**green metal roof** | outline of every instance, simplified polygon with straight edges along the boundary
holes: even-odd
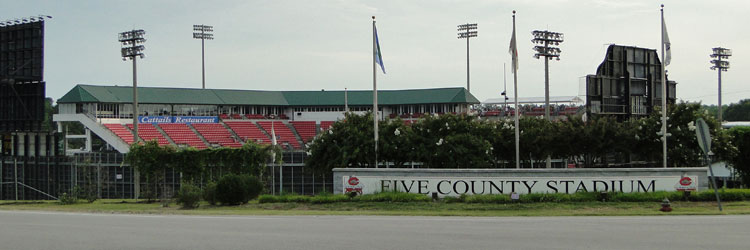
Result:
[[[344,105],[345,91],[268,91],[246,90],[208,89],[138,87],[139,103],[150,104],[182,104],[235,105],[291,106],[331,106]],[[461,103],[476,104],[480,102],[463,88],[437,88],[435,89],[379,90],[378,95],[379,105],[396,105],[442,103]],[[132,87],[114,86],[78,85],[59,99],[57,103],[132,103]],[[348,99],[349,105],[372,105],[372,91],[348,91]]]

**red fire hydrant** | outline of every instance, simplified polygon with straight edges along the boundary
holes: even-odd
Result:
[[[673,209],[671,207],[670,201],[666,198],[662,201],[661,206],[662,206],[660,210],[660,211],[665,212],[671,212]]]

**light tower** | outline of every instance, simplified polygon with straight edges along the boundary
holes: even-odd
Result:
[[[119,33],[119,42],[121,42],[121,54],[123,61],[131,58],[133,65],[133,117],[134,139],[134,143],[138,143],[138,116],[137,83],[137,75],[136,58],[140,57],[141,59],[145,57],[144,51],[146,46],[140,45],[147,40],[144,38],[145,32],[144,30],[132,30]]]
[[[193,32],[193,39],[201,39],[202,55],[202,88],[205,89],[205,48],[204,43],[205,45],[205,40],[213,40],[213,34],[209,32],[213,32],[213,27],[206,25],[193,25],[193,30],[197,32]]]
[[[563,33],[552,32],[546,30],[542,31],[536,30],[531,33],[534,36],[533,43],[538,44],[533,49],[536,53],[533,58],[539,59],[541,57],[545,57],[545,118],[549,120],[550,119],[549,94],[549,69],[548,62],[553,59],[560,60],[559,57],[561,50],[557,46],[563,42]]]
[[[550,114],[549,91],[549,67],[548,65],[549,61],[555,59],[559,61],[559,56],[561,51],[557,46],[563,42],[563,33],[552,32],[546,30],[542,31],[536,30],[531,33],[534,36],[533,43],[538,44],[532,49],[536,51],[534,58],[544,57],[545,65],[545,119],[551,120]],[[547,156],[546,163],[546,168],[551,168],[551,160],[550,156]]]
[[[465,38],[467,42],[467,91],[470,92],[470,82],[469,59],[469,43],[470,37],[477,37],[477,24],[475,23],[471,24],[467,23],[467,24],[458,25],[457,27],[458,33],[458,39],[462,39]]]
[[[730,49],[719,47],[717,47],[712,49],[714,53],[709,56],[714,59],[710,61],[714,66],[709,67],[713,70],[717,70],[718,74],[718,119],[720,123],[723,121],[722,116],[722,102],[721,95],[722,97],[721,84],[721,72],[726,71],[730,68],[730,64],[728,58],[732,55],[732,51]]]

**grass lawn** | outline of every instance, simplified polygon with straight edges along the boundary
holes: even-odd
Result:
[[[81,203],[69,205],[62,205],[55,201],[0,201],[0,210],[25,210],[100,213],[149,214],[213,215],[401,215],[424,216],[623,216],[646,215],[710,215],[733,214],[750,214],[750,201],[732,202],[724,202],[724,212],[719,212],[715,202],[672,202],[673,211],[668,213],[658,211],[661,205],[657,202],[599,202],[555,203],[491,204],[476,204],[433,202],[345,202],[323,204],[295,203],[270,203],[258,204],[257,200],[241,206],[213,206],[203,203],[197,209],[182,209],[172,202],[168,207],[162,207],[161,203],[137,203],[133,200],[118,200],[99,200],[93,203]]]

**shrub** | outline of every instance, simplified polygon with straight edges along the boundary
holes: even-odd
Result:
[[[261,181],[257,178],[253,176],[249,175],[240,175],[245,186],[246,194],[245,199],[244,197],[243,203],[247,203],[249,201],[258,197],[263,190],[263,185]]]
[[[90,203],[92,203],[98,199],[98,194],[96,188],[92,186],[94,185],[89,184],[84,188],[80,188],[79,186],[75,186],[74,189],[78,189],[79,190],[75,192],[77,196],[77,199],[83,199]]]
[[[312,197],[309,200],[310,203],[317,204],[329,203],[342,202],[347,202],[352,200],[347,196],[343,194],[339,194],[337,195],[320,195]]]
[[[216,193],[216,189],[217,185],[215,182],[209,182],[205,187],[203,191],[203,199],[209,203],[211,205],[216,205],[218,201]]]
[[[444,196],[444,201],[447,203],[461,203],[466,201],[466,200],[469,196],[465,194],[461,194],[460,196],[456,197],[451,196],[445,197]]]
[[[290,202],[307,203],[311,201],[311,197],[302,195],[291,194],[289,195],[278,195],[280,196],[272,195],[263,195],[259,196],[258,201],[260,203],[275,203]]]
[[[282,198],[284,198],[286,202],[291,202],[306,203],[311,201],[311,197],[310,196],[298,195],[289,195]]]
[[[222,177],[216,185],[216,196],[218,201],[223,205],[235,205],[247,203],[250,200],[258,197],[263,187],[260,181],[255,177],[248,175],[241,175],[229,174]]]
[[[677,201],[683,199],[683,192],[676,192],[656,191],[658,192],[642,193],[614,193],[610,196],[612,201],[619,202],[660,202],[666,198],[672,201]]]
[[[580,201],[584,201],[586,197],[581,197],[580,193],[567,194],[561,193],[532,193],[528,194],[520,195],[519,202],[527,203],[542,202],[568,202],[574,200]],[[590,200],[596,200],[594,197]]]
[[[494,195],[488,194],[486,195],[475,195],[467,196],[464,198],[464,202],[469,203],[488,203],[486,204],[492,203],[497,204],[510,203],[511,201],[509,195],[500,194]]]
[[[746,189],[722,189],[718,191],[721,201],[737,201],[750,200],[750,190]],[[713,189],[697,192],[692,196],[691,195],[691,200],[700,201],[716,201],[716,199]]]
[[[409,193],[397,192],[381,192],[383,193],[369,194],[363,195],[359,197],[359,201],[380,202],[427,202],[433,200],[429,196],[422,194]]]
[[[747,190],[729,189],[721,189],[720,191],[719,189],[719,194],[722,201],[741,201],[746,199],[748,193]]]
[[[258,198],[258,203],[278,203],[280,199],[279,198],[278,196],[266,194],[267,195],[260,195]]]
[[[191,184],[183,183],[181,186],[177,195],[177,203],[180,204],[182,208],[195,208],[199,206],[199,202],[201,197],[201,190],[197,187]]]
[[[79,194],[81,191],[80,187],[76,185],[69,191],[71,192],[64,192],[59,195],[59,202],[64,205],[74,204],[77,203],[80,195]]]

